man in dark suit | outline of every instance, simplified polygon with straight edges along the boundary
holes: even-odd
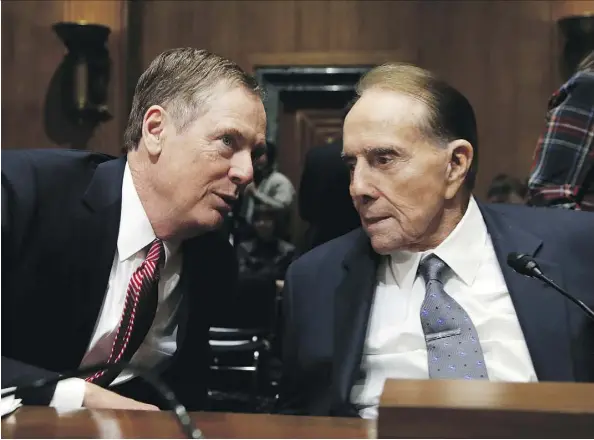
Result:
[[[594,215],[509,205],[482,205],[471,196],[477,168],[477,132],[473,108],[462,94],[427,71],[413,66],[389,64],[371,70],[358,85],[359,98],[345,120],[343,157],[351,172],[350,192],[363,227],[312,250],[290,266],[286,279],[283,299],[287,321],[284,348],[284,373],[280,403],[280,410],[302,414],[375,417],[385,378],[514,381],[594,381],[594,324],[577,306],[543,283],[517,274],[505,264],[510,251],[534,256],[544,273],[594,308]]]
[[[242,189],[253,178],[252,156],[265,146],[265,115],[257,83],[233,62],[205,51],[188,48],[170,50],[158,56],[139,79],[125,136],[126,157],[116,158],[87,152],[58,150],[2,151],[2,387],[50,376],[85,366],[129,360],[160,375],[187,407],[198,409],[205,403],[209,357],[208,332],[210,315],[233,287],[237,268],[230,244],[216,233]],[[84,379],[69,379],[46,391],[24,395],[25,403],[70,407],[156,409],[153,403],[163,404],[138,377],[125,370],[121,374],[97,373]]]

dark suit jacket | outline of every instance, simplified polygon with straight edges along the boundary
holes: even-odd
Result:
[[[303,251],[311,250],[310,249],[342,235],[360,226],[360,220],[349,193],[350,173],[341,158],[342,146],[342,139],[329,144],[312,148],[307,153],[299,189],[299,213],[301,218],[310,224]]]
[[[349,400],[352,386],[363,374],[360,367],[374,290],[379,257],[373,252],[368,238],[360,228],[309,252],[291,265],[288,271],[283,295],[286,323],[283,364],[285,368],[280,403],[280,411],[305,414],[342,416],[358,414]],[[594,323],[579,308],[542,282],[519,275],[506,265],[508,252],[519,252],[535,256],[543,272],[592,308],[594,303],[594,215],[590,213],[507,205],[480,205],[529,350],[539,381],[594,381]]]
[[[126,160],[100,154],[62,150],[31,150],[27,151],[2,151],[2,387],[25,381],[23,375],[38,378],[78,368],[88,345],[103,302],[117,244],[121,207],[121,190]],[[227,292],[234,287],[237,267],[232,249],[226,240],[214,234],[208,234],[182,243],[183,265],[178,287],[182,292],[177,340],[178,348],[162,375],[181,401],[192,408],[202,408],[209,362],[208,328],[209,317]],[[126,387],[131,397],[154,402],[155,395],[144,385]],[[44,393],[27,396],[28,403],[48,404],[53,393],[51,389]]]

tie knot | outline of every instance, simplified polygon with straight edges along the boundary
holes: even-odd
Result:
[[[430,282],[428,281],[435,280],[443,283],[443,277],[445,269],[448,267],[444,261],[434,254],[431,254],[422,260],[419,266],[418,270],[421,275],[424,279],[426,284]]]
[[[162,264],[165,256],[164,247],[162,240],[156,239],[151,242],[146,258],[146,261],[150,261],[155,262],[158,266]]]

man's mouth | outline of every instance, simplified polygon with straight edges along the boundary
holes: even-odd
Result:
[[[389,217],[387,216],[376,216],[374,217],[364,217],[363,219],[363,223],[367,224],[365,225],[370,225],[375,224],[387,219]]]
[[[228,208],[232,208],[237,201],[238,197],[234,195],[222,194],[217,194],[217,196],[223,200],[228,207]]]

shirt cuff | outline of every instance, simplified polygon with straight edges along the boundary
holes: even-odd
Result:
[[[82,407],[84,398],[86,383],[83,379],[77,378],[68,378],[57,383],[54,394],[49,406],[64,409],[73,409]]]

